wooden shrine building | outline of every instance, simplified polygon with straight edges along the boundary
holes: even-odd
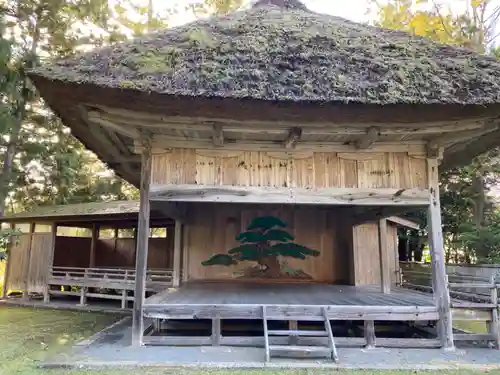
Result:
[[[373,321],[436,321],[439,346],[453,349],[452,312],[445,270],[438,183],[439,172],[465,162],[500,143],[498,120],[500,112],[500,61],[402,32],[377,28],[310,11],[297,0],[261,0],[248,9],[176,27],[43,66],[30,72],[30,76],[46,102],[81,141],[124,178],[141,189],[137,239],[133,345],[179,342],[160,334],[163,322],[173,319],[212,319],[214,343],[231,344],[237,340],[219,334],[225,320],[242,319],[261,321],[267,358],[279,351],[305,349],[280,345],[284,336],[315,335],[297,328],[279,332],[268,328],[271,321],[290,321],[291,328],[303,321],[324,322],[324,330],[315,334],[325,338],[327,352],[336,358],[334,331],[329,323],[342,320],[365,321],[368,344],[373,344]],[[385,218],[419,209],[427,209],[433,277],[433,297],[391,287]],[[158,201],[183,213],[176,218],[175,240],[185,253],[184,272],[185,284],[175,291],[166,290],[146,299],[145,294],[151,204]],[[372,272],[380,274],[378,287],[360,285],[363,277]],[[154,319],[153,335],[144,325],[145,317]],[[370,222],[370,231],[362,226]]]

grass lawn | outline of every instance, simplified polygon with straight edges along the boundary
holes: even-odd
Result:
[[[218,370],[212,369],[208,370],[176,369],[160,370],[162,369],[120,370],[90,371],[86,370],[42,370],[37,367],[37,362],[55,353],[68,349],[72,343],[86,337],[119,319],[110,315],[76,312],[10,307],[0,305],[0,375],[87,375],[91,374],[100,375],[157,375],[322,375],[326,374],[353,375],[368,375],[372,374],[405,375],[415,374],[417,371],[382,371],[318,370]],[[450,371],[430,372],[426,374],[446,375],[457,374],[465,375],[482,373],[480,371]]]

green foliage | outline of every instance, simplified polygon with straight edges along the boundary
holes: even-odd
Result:
[[[203,267],[204,266],[219,265],[231,266],[230,265],[236,264],[236,263],[231,256],[224,254],[216,254],[209,259],[205,261],[202,262]]]
[[[287,225],[278,218],[271,216],[255,217],[248,227],[248,231],[242,232],[235,239],[243,244],[231,249],[225,254],[219,254],[212,256],[209,260],[202,262],[202,266],[217,265],[221,265],[228,266],[233,265],[240,261],[253,261],[263,265],[269,258],[285,257],[290,257],[298,259],[306,259],[307,256],[318,256],[320,252],[308,248],[304,246],[293,243],[294,237],[285,231],[274,227],[284,227]]]
[[[265,216],[263,217],[258,217],[252,220],[252,221],[247,228],[249,231],[252,230],[258,229],[264,231],[268,230],[276,226],[279,227],[286,227],[286,224],[278,218],[277,217],[269,216]]]
[[[494,149],[476,158],[467,166],[451,170],[440,176],[440,190],[443,221],[443,230],[447,261],[471,262],[474,257],[480,262],[489,261],[496,257],[497,248],[496,217],[495,213],[498,209],[489,195],[491,188],[499,182],[500,170],[499,149]],[[402,0],[391,0],[386,3],[378,6],[378,19],[376,24],[383,27],[410,32],[445,44],[462,46],[483,53],[488,50],[492,56],[500,57],[499,49],[491,45],[500,15],[500,8],[496,6],[492,0],[468,0],[464,2],[465,11],[459,13],[440,7],[437,2]],[[423,233],[410,232],[406,231],[405,235],[415,238]],[[419,243],[414,238],[413,243]],[[425,217],[421,222],[425,223]]]

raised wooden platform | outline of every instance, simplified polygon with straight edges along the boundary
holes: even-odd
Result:
[[[322,309],[326,308],[329,320],[398,320],[403,321],[438,320],[438,313],[431,294],[397,288],[386,294],[381,293],[379,287],[373,286],[361,287],[320,284],[269,284],[196,282],[187,284],[176,290],[165,290],[145,300],[144,315],[151,318],[170,319],[262,319],[262,306],[266,307],[269,320],[323,320]]]

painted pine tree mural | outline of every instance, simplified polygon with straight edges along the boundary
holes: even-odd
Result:
[[[246,272],[246,276],[257,277],[276,278],[290,276],[300,278],[310,278],[310,276],[299,270],[294,270],[284,267],[284,262],[280,264],[280,260],[287,257],[304,260],[309,256],[319,256],[319,251],[311,249],[293,242],[295,239],[291,234],[282,228],[286,228],[286,224],[278,218],[271,216],[264,216],[253,219],[245,231],[239,234],[236,238],[240,245],[231,249],[225,254],[217,254],[202,263],[203,266],[209,266],[218,265],[231,266],[243,261],[257,262],[257,267],[253,268],[250,273]]]

